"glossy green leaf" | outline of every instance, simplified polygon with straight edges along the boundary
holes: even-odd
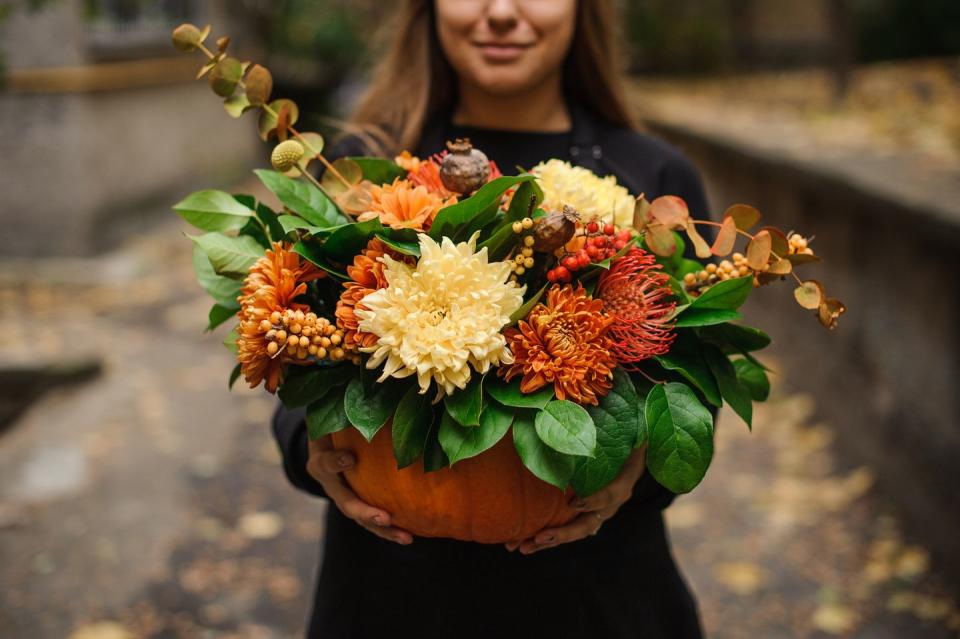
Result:
[[[173,210],[194,227],[211,232],[224,232],[239,231],[254,215],[254,211],[240,203],[231,194],[218,190],[202,190],[191,194],[173,206]]]
[[[341,388],[336,392],[330,392],[308,405],[306,412],[306,420],[309,438],[315,440],[326,435],[343,430],[350,426],[344,407],[344,395]]]
[[[570,482],[576,468],[578,457],[557,452],[545,444],[536,432],[532,410],[520,410],[515,416],[512,429],[514,444],[516,450],[526,468],[543,481],[564,490]]]
[[[737,377],[741,384],[748,392],[754,401],[762,402],[768,399],[770,392],[770,383],[766,372],[762,367],[747,359],[736,359],[733,362]]]
[[[377,233],[376,237],[387,246],[396,251],[402,254],[416,257],[420,257],[420,251],[419,244],[415,242],[397,240],[382,233]]]
[[[411,465],[423,454],[427,436],[429,434],[434,417],[429,398],[426,394],[420,394],[418,386],[414,385],[404,394],[399,403],[392,424],[392,439],[398,470]]]
[[[525,181],[532,181],[536,178],[530,174],[520,176],[503,176],[490,181],[471,196],[453,205],[441,209],[433,221],[429,233],[430,237],[437,240],[442,237],[450,237],[456,241],[467,240],[466,233],[475,218],[493,217],[504,193],[509,189]]]
[[[237,298],[240,294],[242,282],[238,280],[217,275],[209,259],[201,248],[196,243],[193,247],[192,258],[195,272],[198,282],[217,303],[225,307],[233,305],[238,305]]]
[[[232,306],[223,306],[219,304],[214,304],[209,311],[208,316],[208,324],[206,330],[211,331],[232,318],[240,308],[236,303]]]
[[[396,178],[405,178],[407,175],[407,171],[394,162],[385,158],[358,156],[350,157],[360,168],[362,172],[363,178],[376,185],[380,185],[392,183]]]
[[[677,331],[677,336],[668,353],[655,358],[664,368],[678,373],[697,387],[704,395],[709,403],[719,407],[723,404],[719,388],[713,375],[703,355],[699,340],[692,330],[686,329]]]
[[[350,279],[348,275],[335,266],[330,264],[319,245],[313,241],[304,241],[302,240],[293,246],[293,251],[300,255],[325,272],[337,279],[342,281],[346,281]]]
[[[535,427],[538,434],[545,444],[559,452],[578,456],[593,457],[595,453],[597,430],[589,413],[581,406],[567,400],[555,400],[548,403],[535,417]]]
[[[386,423],[396,410],[399,401],[410,385],[399,380],[390,379],[382,383],[375,383],[367,387],[364,383],[362,375],[354,375],[347,386],[344,399],[345,411],[350,422],[365,438],[369,442]]]
[[[517,378],[510,382],[506,382],[501,378],[491,375],[484,385],[485,392],[500,403],[506,406],[521,408],[531,408],[542,409],[554,398],[554,388],[551,384],[533,393],[527,394],[520,392],[520,383]]]
[[[439,440],[451,466],[459,461],[473,457],[493,447],[507,433],[513,420],[513,410],[490,401],[484,408],[477,427],[464,427],[448,412],[444,412],[440,423]]]
[[[375,218],[367,221],[342,225],[326,238],[322,246],[323,253],[337,261],[348,263],[365,248],[370,240],[377,234],[384,230],[379,219]]]
[[[724,324],[717,326],[713,326],[701,332],[704,338],[717,345],[727,352],[734,351],[751,352],[763,349],[770,345],[771,339],[767,334],[760,330],[752,327],[734,324]]]
[[[753,276],[747,276],[717,282],[691,303],[690,309],[717,309],[734,310],[742,306],[753,290]]]
[[[450,462],[439,440],[439,430],[441,426],[441,420],[434,415],[432,418],[432,423],[426,439],[423,456],[422,455],[423,468],[425,473],[433,472],[449,466]]]
[[[680,383],[658,384],[648,395],[645,406],[646,419],[649,430],[649,444],[646,460],[647,469],[661,485],[676,493],[690,492],[702,480],[711,461],[713,452],[713,427],[712,416],[687,386]]]
[[[678,328],[700,327],[721,324],[741,319],[741,315],[737,310],[717,309],[712,309],[688,308],[678,313],[675,325]]]
[[[285,235],[296,230],[303,230],[313,234],[322,233],[325,229],[311,224],[301,217],[293,215],[280,215],[277,219]]]
[[[286,408],[291,409],[307,405],[326,395],[331,389],[343,386],[350,381],[353,371],[352,365],[342,364],[334,366],[290,366],[278,392],[278,396]]]
[[[453,394],[447,395],[444,400],[446,410],[461,426],[480,426],[480,417],[484,407],[483,396],[483,388],[484,376],[474,373],[466,388],[461,390],[456,390]]]
[[[349,222],[337,209],[334,203],[321,191],[314,185],[306,181],[293,179],[275,171],[263,169],[259,169],[254,172],[268,189],[276,195],[283,205],[313,225],[322,228],[344,225]]]
[[[707,362],[718,384],[722,397],[733,410],[752,428],[752,400],[747,389],[742,386],[737,376],[736,370],[726,355],[715,346],[711,344],[705,344],[703,350]]]
[[[241,365],[237,364],[231,372],[228,382],[228,390],[232,389],[233,386],[240,377],[241,375]]]
[[[593,458],[579,458],[571,483],[578,496],[591,495],[609,484],[619,473],[632,452],[639,437],[641,406],[632,382],[626,372],[619,368],[614,371],[614,384],[609,393],[601,399],[599,405],[585,407],[596,427],[596,449]]]
[[[264,249],[255,239],[249,236],[230,237],[217,233],[209,233],[199,236],[188,236],[206,255],[217,274],[240,279],[246,276],[250,268],[258,259],[264,255]]]

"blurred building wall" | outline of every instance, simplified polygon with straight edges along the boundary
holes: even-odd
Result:
[[[202,56],[177,54],[170,45],[169,32],[184,16],[197,24],[214,23],[214,37],[227,32],[238,41],[243,26],[226,14],[226,2],[189,1],[138,3],[50,0],[35,12],[21,5],[0,28],[0,43],[6,68],[5,87],[0,93],[0,224],[0,255],[85,255],[107,247],[116,236],[151,218],[169,214],[169,206],[197,185],[227,185],[243,176],[251,166],[259,144],[250,122],[238,123],[227,116],[205,82],[194,80]]]

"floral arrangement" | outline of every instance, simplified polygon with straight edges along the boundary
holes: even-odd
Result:
[[[764,332],[738,323],[739,309],[755,287],[792,277],[796,301],[832,330],[845,307],[814,280],[801,280],[793,271],[818,260],[807,238],[768,226],[755,230],[761,215],[749,205],[731,206],[719,222],[692,219],[682,199],[634,197],[615,181],[553,159],[519,175],[505,176],[469,141],[457,140],[433,157],[324,159],[322,136],[295,130],[299,108],[289,100],[273,98],[270,71],[227,56],[228,38],[218,39],[215,53],[203,45],[210,30],[182,24],[172,34],[176,48],[208,57],[201,71],[233,117],[254,110],[261,139],[277,138],[269,169],[255,172],[284,208],[276,211],[250,196],[207,190],[190,194],[173,209],[203,233],[191,237],[198,280],[214,300],[208,328],[233,320],[237,325],[226,341],[239,360],[229,382],[242,378],[252,387],[262,384],[289,408],[305,407],[310,438],[334,435],[335,443],[359,447],[356,474],[346,476],[363,499],[394,512],[397,524],[413,532],[488,541],[522,538],[518,517],[533,527],[576,514],[554,506],[537,515],[511,515],[509,473],[520,472],[544,499],[590,495],[614,480],[634,448],[646,446],[646,468],[664,487],[679,493],[691,491],[705,475],[713,453],[713,410],[727,403],[749,426],[754,402],[765,400],[770,390],[765,368],[753,355],[771,342]],[[504,488],[481,506],[503,510],[483,527],[455,522],[458,512],[480,507],[443,490],[466,477]],[[716,227],[715,240],[709,245],[697,229]],[[691,242],[699,260],[684,258],[686,242]],[[321,180],[310,171],[315,160],[325,167]],[[376,454],[390,463],[374,469]]]

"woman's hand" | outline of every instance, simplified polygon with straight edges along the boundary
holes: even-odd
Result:
[[[352,453],[346,450],[334,450],[330,436],[325,436],[309,442],[308,473],[321,484],[326,493],[342,513],[379,537],[404,545],[412,543],[413,536],[407,531],[391,526],[391,514],[364,502],[353,491],[340,474],[354,465],[355,459]]]
[[[633,450],[618,476],[605,488],[586,498],[573,497],[570,506],[582,513],[566,525],[542,530],[533,537],[521,542],[508,542],[505,546],[510,552],[519,549],[522,554],[531,554],[540,550],[579,540],[597,533],[604,521],[612,517],[630,497],[634,486],[645,470],[646,446]]]

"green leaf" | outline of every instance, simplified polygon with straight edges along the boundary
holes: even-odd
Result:
[[[316,242],[311,242],[299,241],[293,247],[293,251],[300,255],[325,272],[342,281],[346,281],[350,279],[348,275],[330,264],[327,260],[321,249]]]
[[[713,429],[712,416],[687,386],[680,383],[658,384],[648,395],[645,407],[646,419],[650,432],[646,462],[647,468],[659,483],[675,493],[685,493],[691,491],[702,480],[711,461],[713,452]]]
[[[384,234],[378,233],[377,232],[376,237],[387,246],[400,253],[416,257],[420,257],[420,250],[418,242],[410,242],[397,240],[389,237]]]
[[[469,197],[455,204],[441,209],[435,218],[429,232],[430,237],[436,240],[446,236],[456,241],[466,239],[466,231],[476,220],[489,222],[496,213],[501,198],[507,190],[521,183],[536,180],[534,176],[527,174],[518,176],[503,176],[490,181]]]
[[[362,375],[354,375],[347,386],[344,399],[346,413],[351,424],[370,442],[393,414],[408,385],[392,378],[382,383],[373,383],[368,390],[364,383]]]
[[[554,397],[554,388],[551,384],[533,393],[527,394],[520,392],[520,384],[518,380],[507,382],[498,377],[494,377],[490,380],[486,380],[484,387],[486,393],[500,403],[506,406],[521,408],[528,408],[543,409]]]
[[[753,276],[746,276],[717,282],[691,303],[690,309],[717,309],[734,310],[738,308],[746,301],[753,289]]]
[[[207,331],[212,331],[219,326],[233,317],[240,308],[236,303],[230,307],[223,306],[219,304],[214,304],[211,308],[208,314],[208,322]]]
[[[737,359],[733,361],[733,365],[736,371],[737,378],[742,386],[746,389],[752,400],[760,402],[768,400],[770,390],[770,383],[765,371],[762,367],[747,359]]]
[[[721,324],[736,320],[741,319],[741,315],[737,310],[715,309],[708,309],[688,308],[677,313],[678,317],[675,326],[678,328],[683,328],[707,326]]]
[[[576,468],[578,457],[557,452],[542,442],[536,431],[532,411],[528,410],[517,411],[515,416],[512,429],[515,448],[525,467],[541,480],[565,491]]]
[[[237,280],[217,275],[209,259],[199,245],[194,244],[192,256],[195,272],[198,282],[217,303],[226,307],[233,305],[238,305],[237,299],[243,282]]]
[[[246,276],[250,268],[258,259],[264,255],[264,249],[255,239],[249,236],[228,237],[219,233],[208,233],[200,236],[188,236],[203,252],[207,257],[212,265],[215,273],[231,277],[242,278]]]
[[[278,221],[278,215],[271,209],[267,206],[261,203],[255,203],[256,217],[265,225],[269,232],[271,241],[279,241],[284,238],[285,230]]]
[[[349,158],[354,161],[361,169],[364,179],[368,180],[375,185],[381,185],[391,183],[398,178],[405,178],[407,175],[407,171],[394,162],[385,158],[358,156],[354,156]]]
[[[332,392],[313,402],[307,407],[306,417],[309,439],[315,440],[325,435],[340,431],[350,426],[344,407],[344,392]]]
[[[348,383],[352,376],[352,365],[343,364],[334,366],[290,366],[284,380],[278,391],[278,396],[286,408],[290,409],[304,406],[319,399],[324,396],[333,388],[339,387]]]
[[[216,190],[203,190],[191,194],[181,201],[173,206],[173,210],[189,223],[199,229],[211,232],[222,232],[239,231],[254,215],[254,211],[240,203],[227,192]]]
[[[707,363],[717,381],[722,397],[730,406],[746,423],[752,430],[752,402],[749,392],[739,382],[735,368],[726,355],[715,346],[711,344],[705,344],[703,350]]]
[[[444,400],[446,410],[459,425],[472,427],[480,425],[480,417],[483,410],[483,384],[484,376],[475,373],[465,389],[456,391],[452,394],[446,396]]]
[[[438,432],[442,422],[433,415],[430,430],[427,436],[426,442],[422,459],[425,473],[434,472],[450,465],[449,460],[439,440]]]
[[[285,206],[314,226],[324,228],[346,224],[348,220],[337,209],[333,202],[321,191],[311,183],[286,177],[282,174],[271,170],[259,169],[254,172],[268,189],[276,195]]]
[[[312,234],[322,233],[325,229],[311,224],[301,217],[293,215],[280,215],[277,219],[285,235],[296,230],[304,230]]]
[[[325,241],[322,246],[323,253],[340,262],[352,262],[353,258],[363,250],[374,235],[383,231],[382,225],[378,217],[367,221],[348,224],[342,226],[334,231]]]
[[[227,349],[236,355],[238,352],[238,347],[236,343],[238,338],[238,335],[236,327],[232,329],[224,339],[222,343]]]
[[[650,391],[654,388],[655,384],[645,377],[641,375],[631,375],[630,376],[635,388],[637,398],[638,418],[638,435],[634,447],[639,448],[648,442],[649,435],[645,412],[645,402]]]
[[[737,351],[746,353],[761,350],[770,345],[771,339],[767,334],[760,330],[752,327],[734,324],[725,324],[711,327],[701,332],[704,338],[717,345],[726,352]]]
[[[722,405],[722,398],[715,379],[703,355],[699,341],[695,334],[690,330],[677,330],[677,336],[668,353],[655,358],[664,368],[678,373],[697,387],[704,395],[708,402],[718,407]]]
[[[434,418],[429,399],[425,394],[419,394],[419,387],[415,385],[410,387],[400,400],[395,413],[392,426],[392,436],[395,455],[399,470],[412,464],[423,454],[427,436]]]
[[[513,411],[494,402],[489,402],[481,414],[479,427],[465,427],[457,423],[454,417],[445,411],[441,420],[439,435],[439,440],[451,466],[457,462],[477,455],[493,447],[507,433],[513,420]]]
[[[591,495],[606,486],[617,477],[626,461],[632,452],[639,437],[641,406],[632,382],[626,372],[619,368],[614,371],[614,384],[609,393],[601,399],[599,405],[585,407],[596,427],[597,443],[594,458],[580,458],[571,481],[573,488],[579,496]]]
[[[228,390],[230,390],[241,375],[241,365],[237,364],[231,372],[228,383]]]
[[[513,325],[519,321],[527,317],[531,310],[537,305],[549,286],[549,284],[544,284],[538,292],[536,293],[510,316],[510,325]]]
[[[567,400],[555,400],[550,402],[536,415],[535,422],[536,431],[545,444],[559,452],[579,456],[593,457],[595,453],[597,432],[590,414],[581,406]]]

